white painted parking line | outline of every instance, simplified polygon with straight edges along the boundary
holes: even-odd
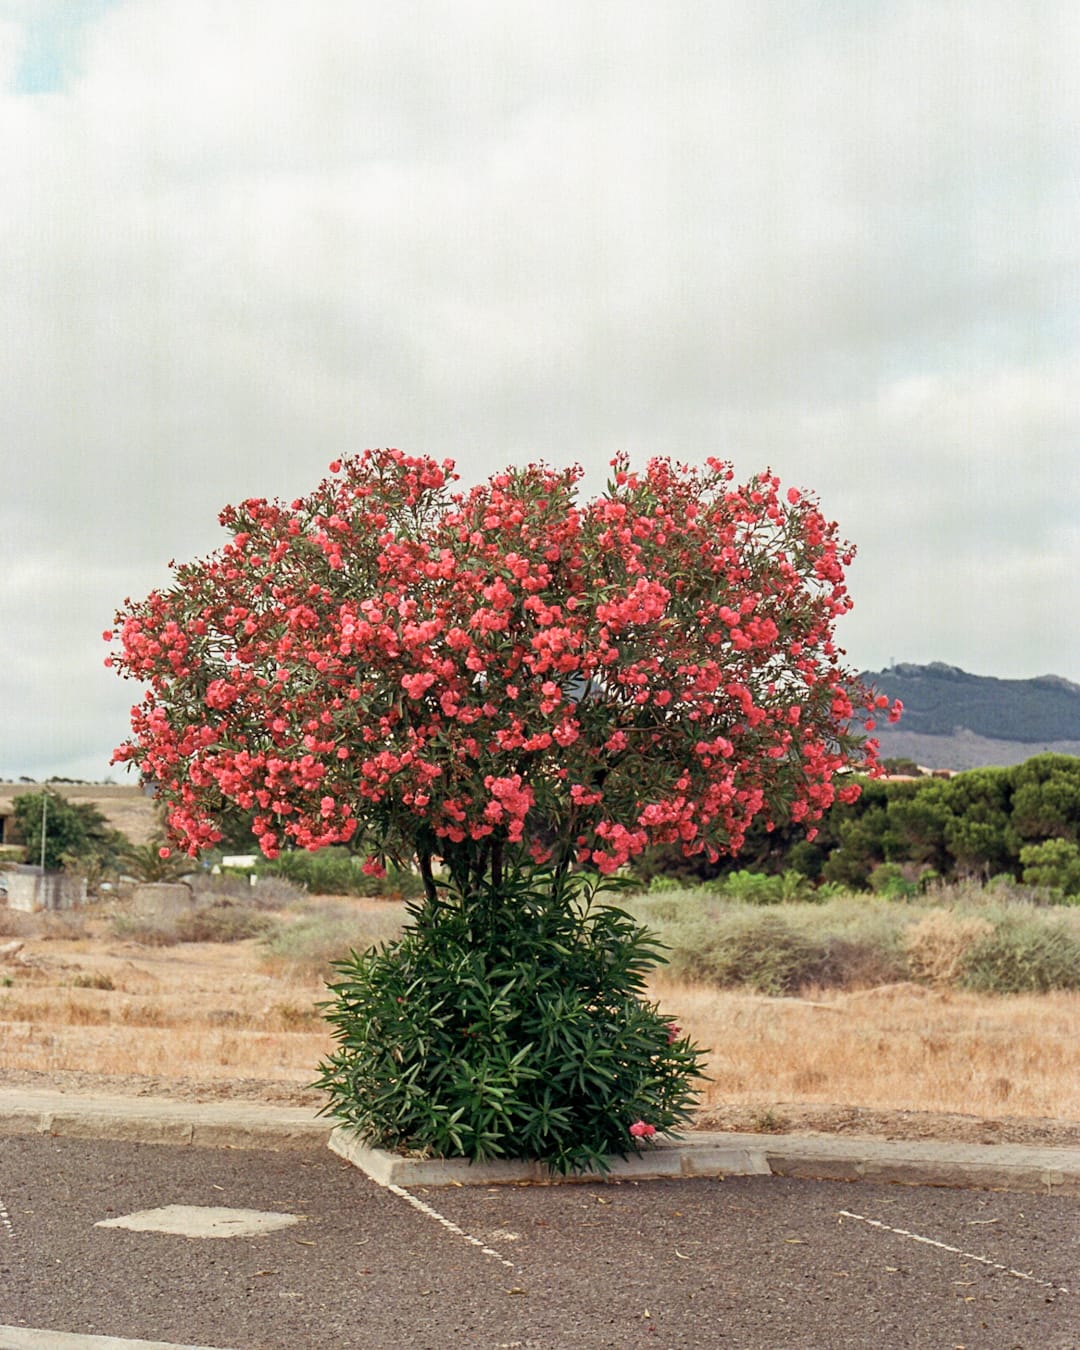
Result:
[[[2,1198],[0,1198],[0,1223],[7,1237],[13,1239],[15,1236],[14,1226]]]
[[[257,1236],[302,1222],[302,1216],[285,1213],[218,1207],[169,1205],[155,1209],[142,1211],[97,1222],[94,1226],[100,1228],[116,1228],[193,1238],[217,1238]]]
[[[489,1247],[480,1239],[468,1233],[455,1223],[444,1216],[428,1204],[396,1184],[384,1183],[385,1189],[405,1200],[413,1207],[426,1216],[432,1218],[449,1231],[458,1236],[471,1245],[476,1247],[485,1255],[497,1260],[505,1267],[512,1270],[516,1269],[514,1263],[504,1257],[497,1251]]]
[[[901,1236],[918,1243],[939,1249],[997,1270],[1010,1276],[1033,1283],[1056,1292],[1068,1294],[1070,1289],[1036,1277],[1033,1273],[1018,1270],[980,1255],[974,1254],[952,1245],[845,1210],[840,1210],[840,1216],[857,1220],[875,1228]]]
[[[140,1340],[12,1326],[0,1326],[0,1350],[227,1350],[226,1347],[183,1345],[168,1342]]]

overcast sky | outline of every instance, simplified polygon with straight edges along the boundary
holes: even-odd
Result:
[[[104,777],[139,690],[104,669],[101,634],[121,602],[167,580],[169,558],[188,559],[223,543],[216,512],[247,495],[291,497],[314,486],[338,453],[386,444],[457,460],[466,483],[528,458],[585,464],[594,491],[612,454],[731,458],[742,476],[771,465],[788,485],[813,488],[860,552],[850,578],[856,606],[839,631],[854,667],[939,659],[985,675],[1080,677],[1080,5],[1052,0],[699,0],[445,0],[0,0],[0,638],[0,775]]]

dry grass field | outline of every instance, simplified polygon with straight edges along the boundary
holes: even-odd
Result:
[[[272,938],[150,945],[133,937],[122,916],[86,911],[70,916],[16,916],[0,911],[0,949],[23,945],[0,955],[0,1084],[60,1085],[67,1089],[205,1097],[241,1096],[318,1105],[320,1096],[307,1085],[331,1041],[317,1011],[327,953],[392,936],[403,916],[399,903],[307,896],[298,906],[272,914]],[[1080,994],[999,997],[935,990],[911,983],[779,998],[660,980],[653,994],[700,1044],[712,1047],[699,1122],[709,1127],[770,1130],[801,1128],[996,1139],[1080,1141]]]
[[[63,784],[49,783],[49,790],[75,803],[90,803],[99,810],[112,827],[126,836],[133,844],[142,845],[153,835],[157,827],[153,800],[145,795],[137,786],[116,784]],[[0,815],[11,815],[14,798],[20,795],[40,793],[43,785],[35,783],[20,783],[0,782]]]

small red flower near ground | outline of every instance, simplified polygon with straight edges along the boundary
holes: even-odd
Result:
[[[639,1120],[629,1126],[629,1134],[635,1138],[648,1139],[653,1137],[656,1133],[656,1127],[643,1121]]]

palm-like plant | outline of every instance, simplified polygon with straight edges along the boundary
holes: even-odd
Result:
[[[196,870],[198,865],[188,856],[169,851],[162,836],[155,836],[143,845],[129,844],[119,852],[118,861],[123,872],[138,881],[152,883],[165,883],[178,881]]]

